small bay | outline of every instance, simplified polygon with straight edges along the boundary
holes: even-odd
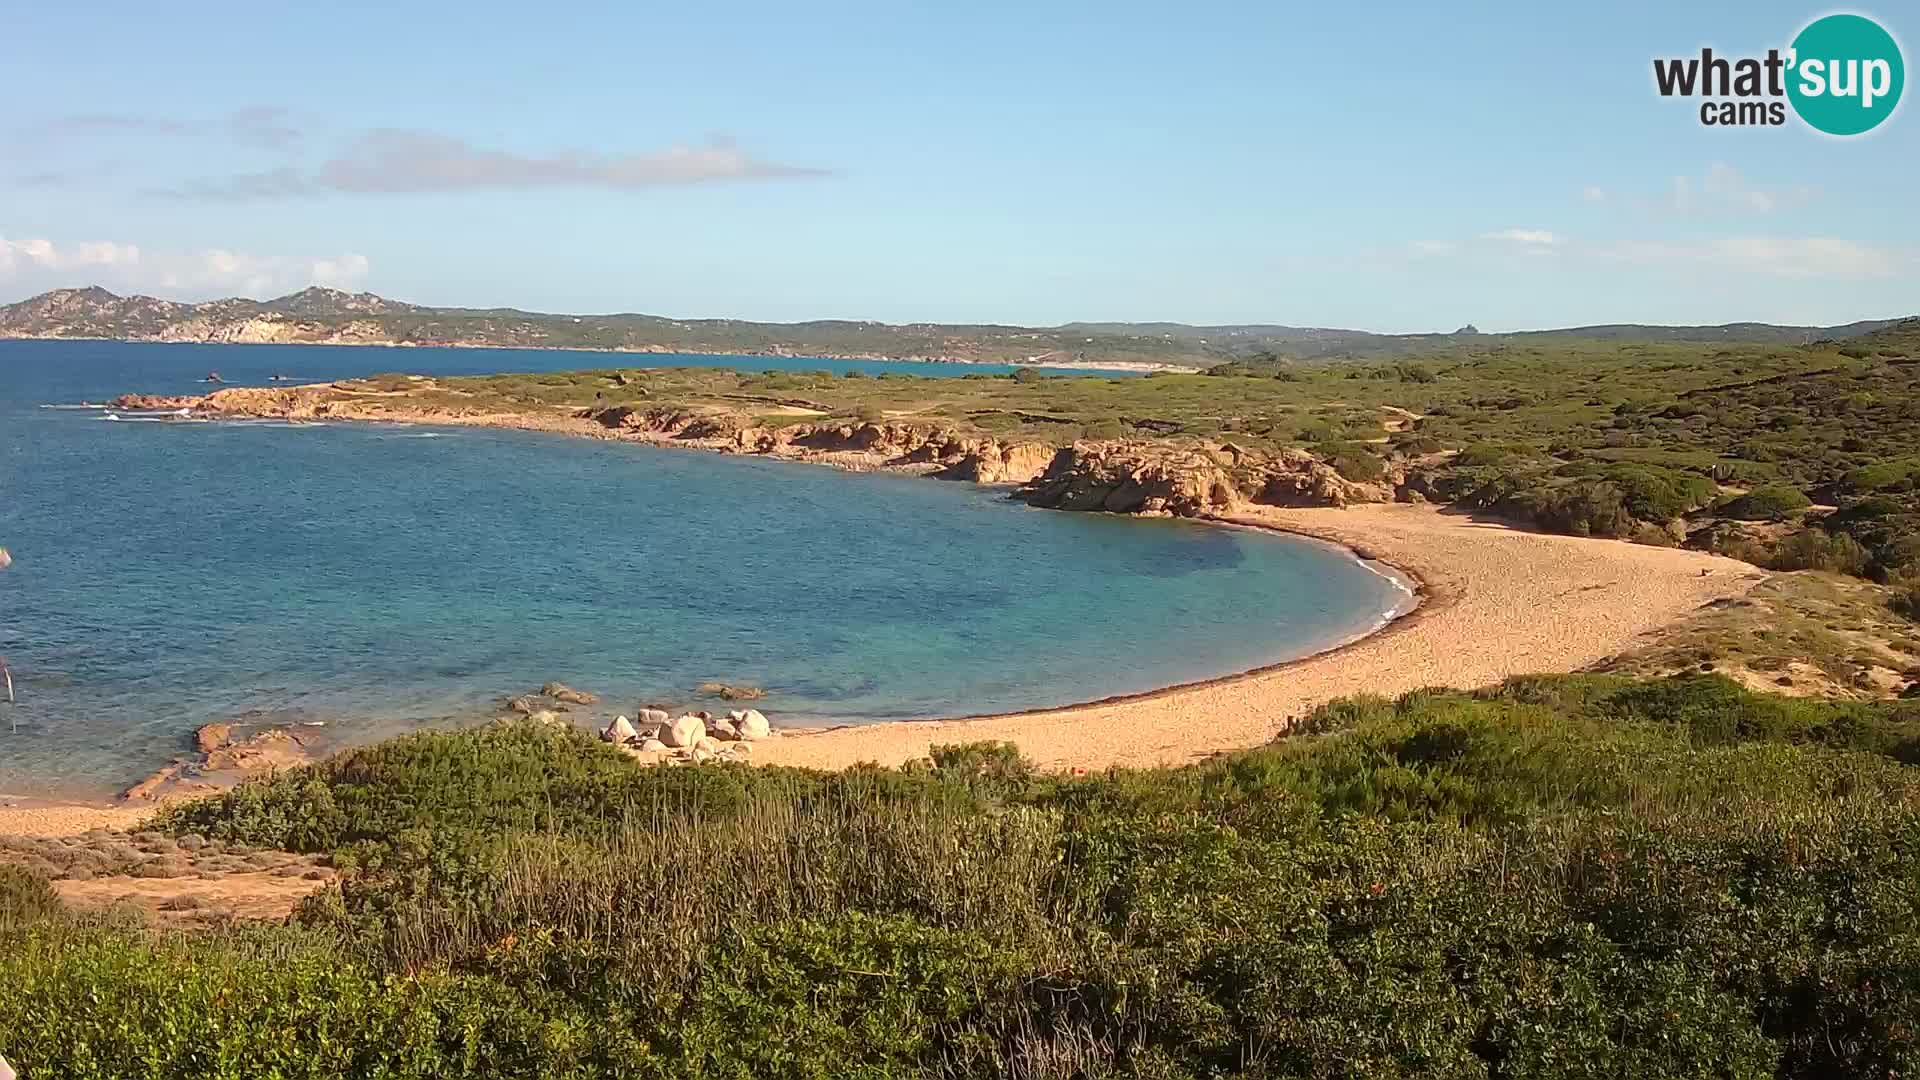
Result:
[[[266,385],[270,374],[308,381],[399,370],[440,374],[696,364],[946,374],[1005,371],[981,366],[500,350],[168,345],[0,341],[0,542],[16,560],[0,577],[0,652],[14,669],[19,705],[0,708],[0,794],[100,796],[184,752],[197,725],[214,721],[313,722],[337,745],[491,716],[499,699],[556,678],[605,695],[607,716],[652,701],[687,705],[703,680],[761,685],[775,723],[798,725],[973,714],[1052,706],[1217,676],[1306,654],[1369,630],[1399,600],[1393,586],[1343,552],[1301,539],[1187,523],[1034,510],[973,485],[522,432],[417,426],[105,422],[97,411],[41,408],[129,392],[199,393],[210,369],[237,385]]]

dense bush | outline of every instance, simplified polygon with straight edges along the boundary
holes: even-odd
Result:
[[[1372,482],[1381,480],[1386,474],[1386,463],[1364,444],[1337,440],[1324,443],[1316,447],[1316,453],[1329,464],[1344,478],[1356,482]]]
[[[50,917],[59,913],[61,906],[58,896],[51,883],[43,876],[26,867],[0,862],[0,929]]]
[[[1920,573],[1909,572],[1898,577],[1890,582],[1891,594],[1889,601],[1890,607],[1897,613],[1916,622],[1920,622]]]
[[[1794,532],[1782,540],[1767,560],[1766,565],[1775,570],[1822,570],[1837,573],[1857,575],[1865,573],[1872,561],[1869,553],[1857,540],[1843,532],[1830,532],[1820,527],[1808,527]]]
[[[1728,500],[1718,508],[1718,512],[1727,517],[1750,521],[1781,521],[1811,506],[1813,502],[1797,487],[1781,484],[1761,486]]]
[[[1851,493],[1860,495],[1889,490],[1909,490],[1920,477],[1920,457],[1909,457],[1877,462],[1848,471],[1842,479],[1843,488]]]
[[[26,1076],[151,1076],[1060,1076],[1190,1078],[1240,1076],[1887,1076],[1920,1068],[1920,778],[1911,772],[1920,703],[1824,702],[1755,694],[1714,675],[1651,681],[1578,676],[1525,678],[1472,694],[1440,690],[1333,702],[1304,718],[1296,737],[1194,766],[1072,778],[1036,771],[1006,744],[945,747],[906,770],[643,769],[586,741],[528,724],[403,739],[166,815],[166,826],[214,835],[285,837],[350,856],[357,869],[303,904],[294,925],[177,938],[54,918],[0,928],[0,1031]],[[449,861],[443,849],[462,837],[475,856]]]

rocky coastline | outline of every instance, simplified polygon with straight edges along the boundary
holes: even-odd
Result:
[[[179,411],[201,419],[247,418],[432,424],[544,431],[662,446],[771,457],[861,471],[886,471],[1014,487],[1014,496],[1038,508],[1216,519],[1255,505],[1306,507],[1421,500],[1394,469],[1376,481],[1352,481],[1309,452],[1300,449],[1254,450],[1228,442],[1130,440],[1080,441],[1061,446],[1030,440],[1010,440],[935,423],[900,420],[853,421],[828,418],[769,427],[748,413],[713,406],[625,405],[509,411],[428,404],[414,400],[409,392],[371,391],[345,382],[282,388],[230,388],[199,396],[127,394],[110,405],[118,410]],[[418,389],[435,389],[433,380],[419,378]]]

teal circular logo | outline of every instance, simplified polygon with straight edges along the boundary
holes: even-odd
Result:
[[[1904,84],[1904,63],[1897,43],[1889,32],[1872,20],[1855,14],[1833,14],[1818,19],[1802,29],[1792,44],[1788,96],[1795,111],[1810,127],[1833,136],[1851,136],[1865,133],[1882,123],[1896,109]]]

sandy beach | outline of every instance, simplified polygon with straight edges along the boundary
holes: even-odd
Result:
[[[152,804],[122,804],[114,805],[58,803],[23,799],[18,805],[0,805],[0,835],[29,836],[64,836],[75,835],[95,829],[130,830],[157,808]]]
[[[1517,674],[1575,671],[1632,647],[1650,632],[1678,621],[1708,602],[1742,594],[1766,575],[1746,563],[1696,552],[1526,531],[1420,505],[1386,504],[1335,509],[1251,507],[1225,522],[1281,529],[1338,543],[1404,572],[1422,584],[1421,606],[1372,636],[1323,654],[1261,670],[1115,701],[1009,715],[793,731],[755,746],[756,762],[833,769],[866,762],[892,766],[927,754],[932,745],[987,740],[1010,741],[1043,767],[1062,769],[1177,764],[1267,742],[1312,708],[1336,697],[1365,693],[1390,696],[1424,686],[1477,687]],[[127,829],[153,810],[153,805],[24,805],[0,808],[0,833],[61,836],[100,827]]]
[[[926,754],[934,744],[1009,740],[1042,766],[1061,769],[1176,764],[1263,743],[1284,732],[1292,720],[1333,698],[1363,693],[1391,696],[1424,686],[1478,687],[1518,674],[1576,671],[1632,647],[1647,633],[1676,622],[1710,601],[1741,595],[1766,575],[1749,564],[1697,552],[1532,532],[1417,505],[1391,504],[1331,509],[1252,508],[1228,521],[1277,528],[1330,540],[1408,572],[1423,583],[1427,596],[1419,609],[1380,632],[1340,649],[1277,667],[1110,703],[976,719],[882,724],[793,733],[755,748],[756,762],[834,769],[865,761],[891,766]]]

